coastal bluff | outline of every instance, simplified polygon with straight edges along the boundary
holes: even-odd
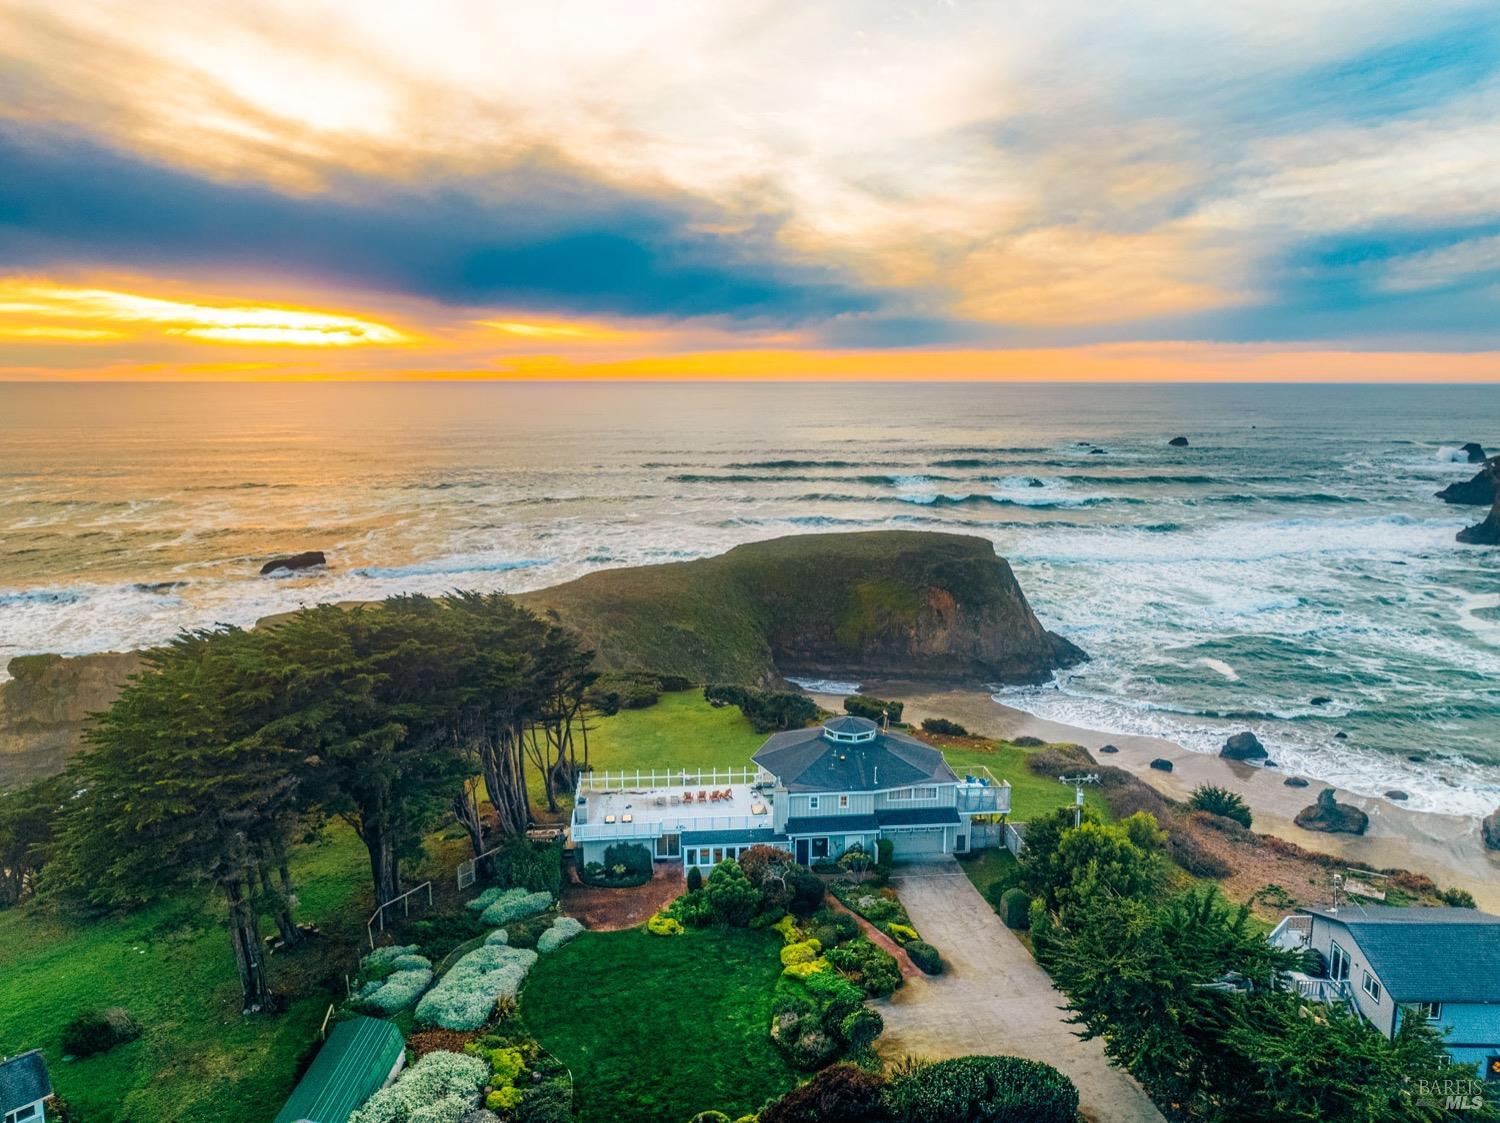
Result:
[[[786,676],[917,679],[954,684],[1044,681],[1054,670],[1086,659],[1082,650],[1041,626],[1010,568],[986,538],[909,530],[793,536],[743,545],[715,557],[666,564],[598,571],[566,584],[518,595],[516,600],[579,631],[596,651],[600,669],[653,670],[699,681],[783,686]],[[138,653],[107,653],[67,658],[49,654],[17,657],[9,663],[10,682],[0,683],[0,789],[56,772],[80,745],[88,715],[106,708],[142,662]]]
[[[1044,681],[1056,670],[1087,658],[1078,647],[1041,626],[1011,569],[987,539],[965,535],[914,531],[872,531],[794,536],[741,545],[715,557],[660,565],[600,571],[559,586],[519,596],[518,600],[579,630],[596,650],[600,665],[611,669],[654,670],[703,680],[774,686],[787,678],[902,678],[970,684]]]

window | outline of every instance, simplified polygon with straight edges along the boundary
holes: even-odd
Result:
[[[24,1120],[29,1120],[35,1118],[37,1114],[37,1109],[35,1104],[31,1104],[5,1116],[6,1123],[20,1123]]]
[[[674,834],[664,834],[659,836],[656,841],[656,856],[665,858],[678,856],[681,836]]]
[[[808,796],[808,806],[809,810],[815,810],[819,809],[820,801],[820,797],[816,795]]]
[[[722,847],[716,847],[713,851],[713,864],[717,865],[725,859],[724,851]]]
[[[813,859],[826,859],[829,855],[829,839],[825,837],[823,838],[815,838],[811,840],[811,855]]]
[[[931,800],[937,797],[938,791],[937,787],[917,787],[915,788],[896,789],[889,792],[887,796],[888,800],[893,802],[919,800]]]
[[[1344,981],[1349,978],[1350,970],[1350,960],[1347,952],[1336,942],[1332,942],[1329,960],[1329,977],[1336,981]]]
[[[850,798],[848,795],[840,795],[838,798],[838,806],[841,810],[849,808]]]
[[[1417,1015],[1431,1021],[1439,1020],[1442,1016],[1442,1002],[1418,1002],[1411,1004],[1410,1008]]]
[[[1381,985],[1367,970],[1362,972],[1362,990],[1368,995],[1378,1004],[1381,999]]]

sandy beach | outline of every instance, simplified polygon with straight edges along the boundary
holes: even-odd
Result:
[[[1077,743],[1093,751],[1100,763],[1128,770],[1173,799],[1185,799],[1197,785],[1212,783],[1238,792],[1254,811],[1254,830],[1292,841],[1306,848],[1382,868],[1403,868],[1428,875],[1441,885],[1462,887],[1472,893],[1481,908],[1500,913],[1500,853],[1485,850],[1475,818],[1413,811],[1386,800],[1336,790],[1339,801],[1357,806],[1369,815],[1369,828],[1364,836],[1335,835],[1305,830],[1293,824],[1294,817],[1327,785],[1310,776],[1306,789],[1285,786],[1286,771],[1236,762],[1189,750],[1165,739],[1110,733],[1045,720],[997,702],[984,690],[935,688],[930,684],[883,682],[866,684],[867,693],[904,700],[906,720],[918,723],[926,717],[943,717],[959,722],[975,733],[1004,740],[1030,735],[1047,741]],[[838,712],[843,706],[840,695],[812,694],[821,706]],[[1174,762],[1170,773],[1148,767],[1158,757]],[[1096,751],[1105,744],[1117,746],[1117,754],[1101,755]]]

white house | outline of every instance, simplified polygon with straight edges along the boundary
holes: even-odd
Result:
[[[1302,908],[1282,920],[1270,936],[1272,942],[1287,949],[1311,948],[1319,952],[1326,967],[1323,979],[1297,975],[1295,980],[1303,995],[1325,1001],[1346,1001],[1384,1035],[1391,1038],[1406,1018],[1423,1018],[1443,1034],[1445,1047],[1455,1061],[1474,1065],[1486,1080],[1500,1080],[1500,918],[1471,909],[1370,907],[1347,905],[1338,909]]]
[[[755,768],[639,773],[584,773],[578,781],[570,835],[584,862],[602,861],[608,845],[634,841],[650,848],[656,859],[707,868],[756,844],[771,844],[790,851],[804,864],[837,857],[855,844],[873,853],[878,839],[889,839],[897,860],[964,852],[999,841],[989,821],[1010,809],[1010,786],[987,775],[958,778],[937,749],[860,717],[835,717],[822,726],[773,734],[753,757]]]
[[[53,1094],[45,1061],[39,1049],[13,1057],[0,1059],[0,1119],[5,1123],[43,1123],[45,1116],[44,1101]]]

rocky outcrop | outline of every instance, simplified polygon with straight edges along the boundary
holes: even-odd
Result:
[[[1486,458],[1485,451],[1482,445],[1476,442],[1468,442],[1461,447],[1461,451],[1465,454],[1469,463],[1480,463],[1484,462]]]
[[[1171,447],[1189,447],[1189,441],[1187,437],[1178,435],[1167,442]]]
[[[1285,786],[1295,788],[1305,788],[1309,786],[1309,781],[1301,777],[1291,776],[1286,778],[1283,782]]]
[[[1174,764],[1170,759],[1162,758],[1155,758],[1148,764],[1151,769],[1169,773],[1173,772],[1174,768]]]
[[[1221,758],[1240,761],[1263,760],[1268,756],[1267,751],[1252,732],[1246,731],[1231,736],[1226,741],[1219,753]]]
[[[1368,816],[1358,808],[1336,802],[1333,789],[1329,788],[1320,792],[1316,803],[1300,811],[1294,819],[1295,824],[1304,829],[1326,833],[1342,833],[1363,835],[1368,827]]]
[[[1484,844],[1487,849],[1500,851],[1500,810],[1499,808],[1481,821],[1481,837]]]
[[[1437,497],[1447,503],[1478,506],[1492,506],[1496,501],[1500,483],[1500,455],[1484,461],[1484,466],[1474,477],[1467,481],[1451,484],[1436,493]]]
[[[307,551],[298,554],[274,558],[264,564],[260,570],[260,575],[267,576],[279,570],[284,570],[292,572],[319,567],[326,565],[326,557],[322,551]]]
[[[59,772],[67,758],[80,747],[88,716],[108,707],[129,675],[141,669],[140,657],[134,653],[107,653],[70,658],[53,655],[22,656],[11,659],[7,668],[10,680],[0,684],[0,790]]]
[[[1456,536],[1457,542],[1473,545],[1500,545],[1500,496],[1498,494],[1494,504],[1483,522],[1459,531]]]
[[[904,530],[795,536],[742,545],[716,557],[665,565],[604,571],[517,598],[533,608],[552,611],[583,634],[606,669],[650,670],[702,680],[747,684],[779,682],[784,676],[922,680],[966,683],[1046,681],[1054,670],[1085,659],[1081,649],[1041,626],[1010,568],[985,538]]]

